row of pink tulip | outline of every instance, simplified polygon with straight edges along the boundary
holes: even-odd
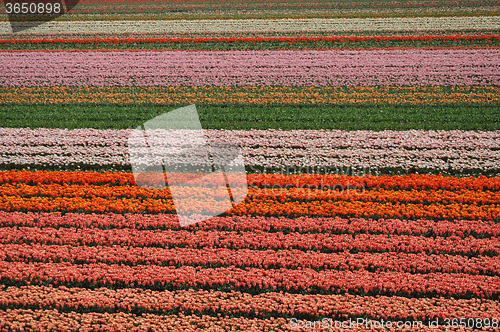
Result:
[[[139,246],[168,248],[181,246],[191,248],[210,247],[244,249],[270,249],[274,250],[285,249],[341,251],[352,250],[381,252],[390,251],[412,253],[483,254],[487,253],[500,254],[500,243],[495,237],[489,238],[460,237],[455,235],[448,237],[433,237],[381,234],[343,234],[339,235],[324,233],[299,233],[293,232],[286,234],[279,232],[271,233],[215,231],[215,230],[193,232],[188,230],[150,230],[120,229],[98,229],[92,228],[82,229],[74,227],[55,228],[23,227],[1,227],[0,232],[0,243],[34,243],[62,245]]]
[[[331,295],[294,294],[279,292],[271,292],[255,295],[232,291],[228,292],[199,290],[155,291],[138,288],[111,289],[99,288],[92,290],[83,288],[51,287],[31,285],[29,286],[0,288],[0,305],[9,306],[37,307],[47,310],[51,308],[70,308],[75,311],[96,308],[128,312],[134,307],[151,312],[167,312],[173,310],[198,313],[208,311],[238,315],[254,314],[258,317],[282,315],[306,314],[312,316],[326,316],[340,318],[359,316],[377,317],[385,319],[402,319],[409,318],[421,320],[469,317],[500,317],[500,308],[497,301],[485,299],[423,298],[410,298],[395,296],[387,296]]]
[[[55,332],[88,331],[136,331],[140,332],[145,331],[159,332],[164,331],[180,331],[193,332],[214,331],[221,332],[230,330],[239,331],[301,331],[305,328],[310,332],[329,331],[344,331],[351,326],[357,331],[378,332],[381,328],[380,321],[363,319],[359,321],[346,319],[338,320],[321,320],[315,321],[293,320],[282,318],[273,318],[263,319],[236,317],[197,315],[161,315],[149,314],[139,315],[127,313],[79,313],[73,312],[65,313],[54,310],[7,309],[6,311],[0,311],[0,331],[51,331]],[[447,326],[436,327],[437,322],[433,325],[421,324],[410,320],[393,323],[399,324],[398,331],[430,332],[443,331],[449,332],[457,331],[457,327]],[[499,328],[491,326],[483,328],[484,331],[495,331]],[[474,331],[473,328],[458,328],[465,332]],[[495,320],[496,327],[499,320]]]
[[[452,235],[464,237],[470,234],[477,234],[486,237],[500,237],[500,224],[492,221],[472,220],[457,220],[451,221],[385,219],[339,218],[313,218],[305,217],[293,218],[277,217],[247,216],[232,216],[230,217],[214,217],[206,221],[190,226],[189,230],[214,230],[266,232],[281,231],[291,231],[303,233],[318,232],[327,234],[336,233],[354,234],[359,233],[381,233],[397,235],[407,234],[414,235],[425,235],[430,232],[440,237],[444,235]],[[0,211],[0,227],[41,227],[58,228],[62,227],[93,228],[140,229],[159,228],[179,229],[178,219],[175,215],[162,214],[154,215],[132,214],[90,214],[50,212],[12,212]]]
[[[107,331],[111,332],[124,331],[134,331],[138,332],[149,331],[155,332],[168,331],[184,331],[188,332],[203,331],[224,331],[230,328],[243,331],[256,331],[268,329],[273,329],[281,331],[299,331],[290,327],[289,321],[284,318],[255,319],[240,317],[235,318],[191,315],[157,315],[151,314],[139,315],[121,312],[112,314],[92,312],[88,313],[80,313],[74,312],[64,313],[57,310],[6,309],[0,311],[0,331],[39,331],[70,332]],[[434,329],[427,329],[428,332],[435,331]]]
[[[325,147],[346,148],[352,147],[361,148],[392,148],[403,147],[409,149],[491,149],[496,150],[500,149],[500,131],[463,131],[459,130],[441,131],[427,131],[419,130],[397,131],[388,130],[382,131],[305,130],[215,130],[207,129],[202,132],[211,140],[232,143],[245,147],[317,148]],[[80,146],[90,148],[98,148],[102,146],[115,146],[119,148],[127,145],[131,130],[96,129],[90,128],[78,129],[16,128],[0,128],[0,145],[2,153],[8,153],[5,147],[20,146],[26,145],[35,148],[45,146],[50,146],[54,149],[71,146]],[[172,135],[179,135],[183,131],[156,131],[155,135],[166,139]]]
[[[0,86],[225,86],[341,86],[364,85],[370,86],[389,85],[403,86],[474,85],[498,85],[500,81],[498,58],[500,54],[498,49],[397,49],[393,50],[287,50],[265,51],[254,50],[242,51],[136,51],[82,52],[48,52],[40,51],[18,52],[0,52]]]
[[[200,249],[190,248],[173,248],[169,249],[161,248],[118,246],[95,246],[51,245],[34,243],[36,244],[0,244],[0,259],[12,261],[35,262],[56,262],[61,261],[80,264],[89,263],[124,264],[133,265],[139,264],[168,266],[175,265],[228,266],[247,267],[255,267],[268,269],[273,267],[354,270],[396,271],[418,273],[441,272],[445,273],[492,274],[500,274],[500,268],[497,257],[482,256],[469,258],[461,255],[435,254],[426,255],[421,253],[416,254],[396,252],[382,253],[370,253],[366,252],[352,253],[347,252],[337,253],[324,253],[316,251],[303,251],[295,249],[283,250],[270,250],[234,249],[205,247]]]
[[[215,290],[228,287],[258,290],[284,291],[341,293],[384,294],[431,297],[438,296],[496,298],[500,295],[500,276],[473,275],[460,273],[435,273],[417,274],[405,272],[386,271],[382,272],[370,272],[365,270],[345,271],[328,270],[316,271],[310,268],[292,269],[271,269],[226,267],[208,268],[186,266],[178,267],[151,265],[137,265],[133,266],[98,263],[90,263],[81,265],[66,263],[32,263],[0,261],[0,272],[2,279],[22,285],[49,282],[54,285],[68,283],[78,286],[92,284],[96,286],[103,285],[137,287],[180,287],[184,288],[199,287],[208,287]]]

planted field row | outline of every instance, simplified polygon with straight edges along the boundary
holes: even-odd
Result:
[[[379,97],[374,97],[370,104],[320,105],[294,104],[279,105],[275,103],[265,105],[258,95],[255,99],[248,95],[248,105],[227,103],[216,96],[207,98],[202,105],[196,105],[203,128],[238,130],[267,129],[290,130],[304,129],[309,130],[366,130],[375,131],[394,130],[403,131],[412,129],[427,130],[474,130],[478,131],[491,130],[499,130],[498,111],[499,93],[491,87],[481,87],[485,92],[471,91],[470,99],[478,101],[467,105],[468,92],[458,92],[458,98],[464,98],[459,103],[426,105],[425,96],[418,95],[409,98],[417,105],[376,104]],[[86,104],[78,104],[85,101],[86,96],[81,98],[76,94],[72,96],[77,104],[66,105],[61,98],[45,94],[43,88],[29,88],[42,91],[41,95],[34,94],[35,101],[42,104],[21,103],[3,104],[0,110],[5,126],[13,128],[60,128],[79,129],[83,128],[112,129],[129,129],[166,112],[192,103],[185,97],[174,97],[172,105],[149,104],[145,98],[138,105],[107,103],[115,98],[120,99],[122,94],[111,91],[102,103],[95,99]],[[67,88],[65,94],[71,94],[72,89],[87,90],[90,95],[96,88]],[[318,99],[322,103],[329,103],[335,96]],[[230,88],[219,87],[223,89],[235,89],[235,94],[246,87]],[[275,91],[278,96],[283,88],[279,87]],[[18,90],[23,88],[0,88],[1,89]],[[456,87],[465,91],[470,87]],[[157,92],[161,95],[166,87]],[[294,89],[317,89],[308,87]],[[184,88],[178,86],[171,91]],[[431,87],[436,90],[444,87]],[[456,89],[451,86],[443,89]],[[133,92],[138,88],[131,87]],[[158,89],[153,86],[147,89]]]
[[[414,131],[385,131],[381,132],[367,131],[333,131],[299,130],[291,131],[259,130],[245,131],[205,130],[204,133],[210,141],[235,144],[241,147],[243,162],[250,173],[261,173],[267,170],[280,169],[284,172],[295,173],[309,173],[392,174],[404,173],[416,168],[421,173],[434,173],[443,172],[455,174],[477,172],[486,172],[491,175],[498,173],[499,165],[497,161],[500,157],[499,132],[445,131],[432,132]],[[65,130],[0,128],[0,164],[4,168],[32,168],[49,167],[70,170],[80,167],[84,169],[91,169],[98,166],[104,170],[129,170],[131,165],[129,142],[130,130],[97,130],[89,129]],[[167,146],[176,137],[184,132],[158,131],[153,134]],[[154,162],[154,157],[145,152],[143,157],[134,159],[147,164]],[[193,156],[185,163],[195,165],[199,162]]]
[[[6,87],[29,86],[218,86],[340,86],[367,85],[425,86],[500,85],[500,80],[498,60],[500,49],[403,49],[397,50],[285,50],[253,51],[156,51],[56,52],[34,51],[0,52],[0,85]]]
[[[500,201],[500,192],[492,192],[472,190],[458,190],[454,191],[440,190],[427,191],[415,190],[396,190],[374,189],[368,190],[361,186],[354,186],[348,189],[341,184],[329,185],[320,183],[316,188],[313,183],[303,189],[294,185],[282,188],[277,185],[273,188],[255,188],[251,186],[248,190],[247,199],[257,201],[271,199],[281,202],[310,201],[347,201],[409,203],[420,203],[424,206],[436,203],[457,203],[480,206],[494,204]],[[73,197],[121,199],[139,198],[144,199],[150,198],[157,199],[172,200],[171,189],[148,189],[136,186],[101,186],[72,184],[43,184],[31,185],[19,183],[15,184],[6,183],[0,186],[0,195],[7,197],[45,197],[49,198],[64,197],[68,198]],[[189,185],[183,186],[175,186],[176,198],[190,199],[202,201],[208,195],[217,199],[223,199],[228,194],[217,189],[223,185],[226,191],[225,183],[218,183],[203,179],[202,181],[191,180]],[[230,181],[230,186],[242,187],[247,185],[236,181]],[[210,185],[211,188],[200,187]],[[197,189],[193,193],[193,188]]]
[[[116,33],[151,33],[160,32],[164,33],[181,32],[263,32],[272,31],[276,32],[287,31],[305,32],[310,31],[357,31],[361,30],[378,31],[388,30],[393,31],[404,31],[423,30],[427,31],[440,30],[479,30],[500,29],[500,18],[496,16],[463,16],[433,17],[427,17],[343,18],[284,19],[208,20],[201,19],[193,20],[122,20],[108,21],[104,20],[86,21],[82,20],[72,21],[52,21],[30,29],[30,33],[52,33],[56,30],[60,33],[105,33],[109,34]],[[6,22],[0,22],[0,34],[12,33],[10,25]]]
[[[227,31],[215,32],[197,31],[199,32],[184,31],[170,32],[167,38],[177,39],[190,38],[194,39],[201,38],[285,38],[308,37],[329,37],[356,36],[360,37],[369,36],[381,37],[408,36],[452,36],[456,35],[469,36],[493,36],[500,35],[500,29],[445,29],[428,31],[422,30],[401,31],[395,30],[381,30],[329,31],[325,30],[295,31],[291,30],[287,31],[262,31],[258,32],[246,31]],[[158,39],[165,38],[165,34],[161,32],[120,32],[100,33],[72,32],[68,31],[64,32],[59,32],[52,31],[44,33],[31,33],[31,30],[23,30],[14,34],[10,33],[0,34],[0,40],[43,40],[47,39],[60,40],[67,40],[80,39],[84,40],[103,39]]]
[[[206,315],[185,315],[181,313],[177,315],[158,315],[152,314],[138,315],[130,313],[87,313],[71,312],[67,313],[56,310],[8,309],[0,312],[0,327],[10,330],[15,329],[31,328],[35,330],[46,330],[66,332],[71,331],[80,331],[84,329],[96,329],[103,331],[127,330],[132,331],[160,331],[179,330],[192,332],[209,330],[222,331],[232,328],[244,331],[252,331],[268,329],[282,331],[297,331],[297,323],[305,327],[307,323],[309,332],[323,331],[326,327],[331,331],[345,331],[341,324],[347,320],[334,321],[323,323],[321,321],[309,322],[298,320],[292,325],[289,319],[271,317],[267,319],[222,316],[218,317]],[[413,331],[436,332],[436,328],[416,323],[412,329],[412,321],[407,321],[410,327],[404,328],[405,321],[400,323],[404,331]],[[373,326],[377,326],[378,322],[360,321],[358,325],[354,319],[352,326],[356,327],[356,331],[374,331]],[[437,331],[473,331],[472,328],[450,328],[443,328]],[[490,319],[486,331],[494,331],[498,322]],[[350,326],[348,321],[345,326]]]
[[[433,299],[377,296],[377,297],[349,295],[308,295],[270,292],[257,295],[232,291],[228,292],[197,290],[159,291],[126,288],[113,290],[105,288],[94,289],[38,286],[11,287],[0,289],[0,305],[27,308],[53,309],[83,311],[89,310],[113,312],[130,312],[135,309],[140,312],[165,314],[182,312],[198,314],[210,312],[219,313],[225,316],[239,316],[269,318],[287,317],[295,315],[302,315],[311,319],[326,316],[337,319],[362,316],[378,317],[388,320],[412,318],[424,321],[448,318],[460,318],[462,314],[471,317],[498,317],[500,313],[497,301],[488,300],[441,298]]]
[[[250,49],[257,50],[280,49],[322,49],[407,48],[449,48],[500,47],[500,36],[494,35],[462,35],[440,36],[428,35],[426,36],[344,36],[322,37],[258,37],[254,38],[248,37],[218,38],[160,38],[138,39],[131,38],[121,39],[101,39],[97,38],[91,39],[20,39],[0,40],[0,50],[74,50],[113,49],[156,49],[207,50],[241,50]]]
[[[105,313],[85,313],[73,312],[63,313],[56,309],[50,310],[9,309],[0,311],[0,328],[7,330],[32,329],[38,331],[58,331],[62,332],[87,330],[113,331],[119,330],[136,331],[171,331],[176,329],[188,332],[215,329],[222,330],[230,326],[245,330],[251,330],[269,328],[274,328],[286,331],[294,331],[290,327],[289,322],[283,318],[276,319],[272,318],[266,319],[249,319],[241,317],[214,317],[206,315],[201,316],[193,315],[156,315],[152,314],[140,315],[122,312],[113,314]],[[429,332],[435,329],[428,329]]]
[[[259,105],[324,105],[369,104],[391,105],[454,104],[462,106],[466,104],[477,104],[488,105],[500,102],[500,88],[493,86],[451,87],[398,87],[394,86],[376,87],[303,87],[299,88],[289,87],[221,87],[208,86],[204,87],[22,87],[0,87],[0,98],[7,104],[73,104],[78,103],[97,104],[111,116],[112,112],[104,104],[123,105],[161,104],[172,105],[198,104],[199,111],[203,111],[206,104]],[[137,117],[133,107],[120,116]],[[58,109],[57,105],[51,105],[53,113]],[[38,107],[37,112],[43,113],[43,109]],[[294,112],[293,108],[288,110],[289,115]],[[101,115],[94,110],[94,117]],[[454,116],[452,112],[447,112],[447,116]],[[81,112],[86,105],[80,105]],[[69,105],[64,105],[67,113]],[[151,112],[142,107],[143,111]],[[213,108],[210,113],[214,116]],[[23,113],[31,111],[27,109]],[[280,115],[273,113],[275,117]],[[200,116],[205,117],[202,112]]]
[[[416,170],[420,173],[429,174],[450,174],[454,175],[485,174],[492,176],[499,176],[499,166],[500,150],[480,149],[476,150],[431,148],[423,150],[399,148],[386,149],[368,148],[344,148],[326,147],[321,149],[301,148],[246,148],[242,150],[244,161],[248,171],[253,173],[270,172],[278,170],[295,173],[312,171],[328,173],[381,174],[408,174],[410,170]],[[4,152],[0,157],[0,164],[3,169],[24,169],[83,170],[105,170],[109,171],[118,170],[131,171],[128,147],[124,146],[89,147],[81,146],[75,146],[58,149],[52,146],[33,148],[26,146],[19,146],[13,147],[5,146],[0,148]],[[152,158],[144,158],[138,160],[146,165],[155,163]]]
[[[500,207],[496,204],[488,204],[464,203],[457,201],[425,204],[419,203],[402,203],[397,201],[387,202],[367,202],[354,199],[348,201],[320,200],[286,201],[286,197],[273,199],[273,197],[249,198],[226,213],[230,215],[244,215],[283,216],[293,217],[302,216],[330,216],[384,218],[404,218],[433,219],[438,220],[467,219],[500,220]],[[83,195],[75,197],[52,197],[11,195],[0,197],[0,209],[7,211],[40,211],[49,212],[56,211],[67,212],[106,213],[110,212],[119,213],[175,213],[176,210],[185,214],[217,215],[221,209],[211,197],[182,197],[181,205],[174,207],[173,201],[161,198],[119,198],[87,197]],[[222,195],[224,188],[220,187],[218,191]]]
[[[474,297],[498,299],[500,292],[500,278],[496,276],[473,275],[457,273],[437,273],[415,274],[403,272],[381,272],[373,273],[365,270],[351,271],[337,271],[333,270],[317,271],[308,268],[296,269],[267,269],[252,268],[242,269],[234,267],[207,268],[184,266],[178,268],[153,265],[138,265],[132,266],[95,263],[81,265],[65,263],[29,263],[0,261],[1,283],[16,286],[22,286],[28,284],[42,284],[48,282],[55,285],[60,284],[71,286],[96,288],[104,286],[119,287],[142,287],[154,289],[178,289],[201,288],[219,290],[231,289],[257,292],[278,291],[332,294],[337,293],[357,293],[369,295],[390,295],[420,297],[448,296],[456,298],[470,298]]]
[[[368,1],[343,2],[339,1],[252,1],[238,2],[218,1],[214,2],[206,1],[178,1],[174,2],[156,1],[149,2],[143,1],[117,1],[112,3],[108,1],[80,1],[77,6],[63,17],[67,20],[81,20],[102,19],[103,15],[109,19],[133,19],[137,20],[154,18],[159,19],[182,19],[265,18],[339,17],[433,16],[447,15],[451,13],[464,15],[469,14],[477,14],[478,12],[495,13],[497,2],[490,0],[480,2],[476,0],[455,2],[454,1],[423,1],[416,3],[405,1],[382,2]]]
[[[354,177],[334,175],[274,175],[257,174],[247,176],[248,191],[245,183],[241,183],[240,177],[229,177],[232,190],[241,191],[243,201],[226,213],[230,215],[296,216],[304,215],[317,216],[331,216],[424,219],[476,219],[497,221],[500,217],[498,190],[498,178],[451,178],[439,176],[416,175],[399,177],[380,177],[368,176]],[[177,174],[175,182],[168,183],[178,199],[175,206],[168,189],[148,189],[135,186],[132,174],[108,173],[87,173],[80,177],[81,173],[41,172],[11,172],[0,172],[2,178],[0,208],[5,211],[51,211],[72,212],[157,213],[208,214],[215,215],[220,213],[220,208],[212,198],[227,197],[226,184],[217,182],[219,177],[204,177],[194,181],[195,174]],[[140,183],[146,183],[148,174]],[[488,189],[495,191],[482,191]]]
[[[424,149],[476,150],[481,149],[500,150],[500,131],[430,131],[417,130],[411,131],[349,131],[335,130],[331,131],[317,130],[294,130],[290,131],[272,130],[229,131],[225,130],[203,130],[203,134],[211,141],[219,141],[225,143],[232,142],[246,148],[300,148],[319,149],[328,147],[345,149],[349,147],[379,149]],[[96,149],[108,147],[110,152],[116,153],[115,150],[127,146],[131,130],[98,130],[89,128],[72,130],[39,128],[35,129],[25,128],[0,128],[1,153],[6,154],[14,147],[28,147],[38,153],[48,153],[48,148],[55,149],[59,153],[70,147],[79,148]],[[179,130],[154,130],[155,137],[171,144],[175,143],[171,138],[184,135],[187,131]],[[78,151],[66,151],[70,154]]]
[[[500,223],[482,220],[457,220],[451,221],[380,219],[363,219],[359,218],[343,219],[338,217],[332,218],[313,218],[305,217],[289,219],[288,218],[236,216],[230,217],[215,217],[183,229],[187,231],[214,230],[231,231],[280,232],[287,234],[291,232],[302,233],[351,234],[355,235],[360,233],[375,234],[446,237],[450,236],[488,238],[500,236]],[[175,215],[164,214],[152,215],[128,214],[89,214],[48,212],[10,212],[0,211],[0,227],[48,227],[57,229],[61,228],[120,229],[151,230],[155,229],[162,230],[180,230],[178,219]]]
[[[379,253],[360,252],[356,253],[325,253],[316,251],[286,250],[264,250],[213,248],[205,247],[200,249],[188,248],[161,248],[117,246],[92,246],[32,244],[0,244],[0,259],[7,261],[17,261],[29,263],[40,262],[67,262],[73,264],[103,263],[110,264],[176,266],[228,267],[276,269],[276,268],[299,269],[305,268],[317,270],[367,270],[371,272],[390,271],[417,273],[458,273],[495,276],[500,274],[500,267],[497,257],[482,256],[476,257],[468,257],[459,255],[437,254],[425,255],[421,253],[403,253],[399,252]]]
[[[241,249],[270,250],[282,250],[286,249],[309,250],[325,252],[364,251],[381,253],[391,251],[407,253],[444,254],[450,254],[470,256],[487,255],[494,257],[500,253],[500,245],[496,237],[488,238],[460,237],[456,236],[446,237],[432,237],[382,234],[378,235],[368,234],[307,234],[292,232],[287,234],[279,233],[266,233],[215,231],[158,230],[112,229],[80,229],[73,227],[55,229],[51,228],[25,227],[3,227],[0,231],[1,236],[0,243],[7,244],[36,243],[50,245],[117,246],[168,248],[178,247],[197,248],[209,247]]]
[[[250,186],[261,188],[289,189],[295,188],[319,189],[323,186],[330,188],[337,186],[347,188],[382,189],[389,190],[393,189],[408,190],[427,190],[425,189],[452,191],[478,191],[487,190],[486,193],[477,192],[478,196],[500,190],[500,178],[486,177],[448,177],[433,175],[421,175],[415,174],[400,176],[389,176],[322,174],[248,174],[247,179]],[[18,182],[22,185],[52,185],[56,184],[68,186],[75,185],[102,186],[103,190],[108,190],[115,186],[124,186],[132,188],[131,185],[135,185],[134,175],[130,173],[109,172],[103,173],[96,172],[24,171],[2,171],[0,175],[0,184],[7,185]],[[198,178],[198,173],[184,173],[182,178],[180,174],[170,185],[179,185],[186,181],[194,181],[193,178]],[[209,188],[213,177],[207,177],[202,180]]]
[[[103,19],[120,21],[127,20],[135,21],[144,20],[168,20],[172,21],[179,20],[229,20],[298,19],[307,19],[342,18],[346,19],[359,18],[396,18],[435,17],[446,16],[463,17],[467,16],[472,17],[480,15],[484,16],[497,15],[498,10],[495,2],[491,0],[486,2],[473,1],[464,3],[460,2],[444,1],[440,3],[432,2],[421,4],[406,1],[402,3],[398,2],[375,3],[369,2],[350,2],[345,7],[345,2],[336,3],[320,1],[311,6],[303,6],[304,2],[292,1],[284,4],[283,1],[258,4],[258,8],[246,5],[242,7],[240,2],[225,6],[219,1],[213,3],[217,8],[194,8],[192,4],[188,4],[188,8],[174,7],[185,2],[155,4],[142,2],[130,4],[112,4],[102,5],[81,3],[69,12],[61,18],[65,21],[102,21]],[[17,16],[17,20],[24,20],[26,16]],[[486,3],[492,3],[492,6],[487,6]]]

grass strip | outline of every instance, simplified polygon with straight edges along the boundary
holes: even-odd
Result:
[[[380,105],[376,104],[356,105],[237,105],[198,104],[197,109],[203,128],[212,129],[244,130],[255,129],[280,129],[284,130],[309,129],[370,130],[374,131],[419,129],[426,130],[500,130],[499,113],[500,105],[476,104],[430,105]],[[175,109],[183,105],[173,105],[97,104],[0,104],[0,127],[22,128],[26,127],[35,128],[69,128],[121,129],[134,128],[140,124],[157,116]]]

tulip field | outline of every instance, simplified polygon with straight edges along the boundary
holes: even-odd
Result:
[[[242,2],[194,0],[179,1],[81,0],[71,11],[52,21],[14,33],[0,4],[0,29],[0,331],[500,331],[500,3],[495,0],[378,1],[254,0]],[[247,178],[227,178],[227,187],[248,185],[247,197],[221,215],[211,195],[218,182],[209,177],[177,190],[139,186],[133,172],[130,137],[136,127],[160,115],[195,103],[206,139],[239,146]],[[183,227],[179,217],[185,209],[195,214],[217,216]],[[173,186],[198,176],[192,171],[167,182]],[[185,164],[198,166],[197,156],[186,156]]]

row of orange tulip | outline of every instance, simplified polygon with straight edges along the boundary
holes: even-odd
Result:
[[[241,203],[226,213],[238,215],[287,216],[291,217],[304,216],[322,216],[326,217],[337,216],[351,217],[429,219],[439,220],[444,219],[467,219],[500,220],[500,205],[496,204],[486,205],[466,204],[460,202],[446,203],[434,203],[426,205],[419,203],[412,203],[402,204],[398,202],[381,203],[377,202],[349,201],[304,201],[282,202],[268,198],[263,199],[255,199]],[[143,199],[131,198],[109,199],[98,197],[91,198],[75,197],[36,197],[2,196],[0,200],[0,209],[7,211],[45,211],[114,213],[173,213],[177,210],[171,200],[147,198]],[[220,213],[220,209],[211,198],[204,200],[196,198],[186,198],[181,200],[182,205],[177,209],[185,215],[192,214],[208,214],[215,215]]]
[[[429,204],[434,203],[489,204],[500,203],[500,191],[493,192],[462,189],[453,191],[443,190],[426,191],[413,189],[409,190],[389,190],[373,187],[366,191],[362,186],[354,189],[346,189],[340,185],[317,187],[312,184],[305,188],[298,188],[292,185],[288,185],[284,188],[275,187],[269,188],[248,188],[248,200],[260,200],[273,199],[282,202],[288,201],[319,200],[327,201],[331,200],[377,202],[396,202]],[[121,186],[68,184],[45,184],[31,185],[20,183],[5,183],[0,185],[0,195],[6,196],[23,197],[37,196],[48,197],[69,197],[118,199],[123,198],[140,198],[173,199],[169,189],[147,189],[135,186],[125,185]],[[215,188],[207,188],[195,186],[177,186],[176,191],[176,197],[189,198],[202,201],[210,197],[221,199],[228,195],[225,185],[221,191],[220,186]],[[245,188],[237,188],[232,191]]]
[[[261,187],[270,187],[275,186],[281,188],[292,186],[299,187],[316,187],[327,186],[332,188],[336,185],[344,187],[382,188],[389,189],[435,189],[456,190],[460,189],[481,190],[500,190],[500,177],[472,177],[464,178],[435,175],[416,174],[401,176],[374,176],[370,175],[360,176],[312,174],[291,175],[279,174],[248,174],[248,181],[249,185]],[[79,172],[39,171],[2,171],[0,175],[0,183],[13,182],[20,182],[30,184],[103,184],[116,185],[135,184],[134,175],[130,173],[117,173]],[[191,179],[194,174],[186,174],[186,179]],[[175,175],[179,180],[183,180],[179,174]]]
[[[125,104],[188,104],[192,103],[201,104],[211,103],[222,104],[249,104],[254,105],[281,104],[307,104],[312,105],[331,104],[335,105],[350,104],[411,104],[415,105],[426,104],[441,104],[472,103],[491,104],[500,102],[499,93],[500,88],[493,86],[454,87],[449,89],[442,87],[359,87],[307,87],[303,88],[281,87],[14,87],[0,87],[0,99],[7,103],[75,103],[100,103]]]

